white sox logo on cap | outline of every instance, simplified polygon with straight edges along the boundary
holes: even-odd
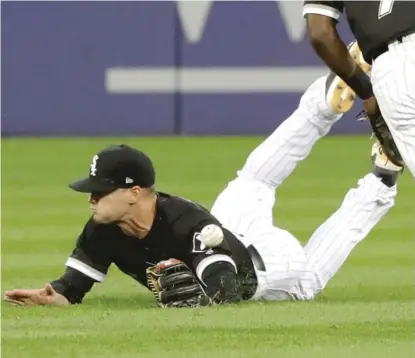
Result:
[[[89,173],[93,176],[97,175],[96,174],[97,169],[96,167],[97,165],[98,155],[95,155],[92,160],[92,164],[90,166],[91,172]]]

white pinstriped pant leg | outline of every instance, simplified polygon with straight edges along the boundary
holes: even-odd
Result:
[[[263,142],[250,154],[244,166],[237,174],[241,177],[257,180],[275,189],[291,174],[296,167],[298,163],[307,157],[315,143],[329,132],[334,123],[340,119],[342,115],[334,114],[328,107],[325,100],[325,85],[326,77],[321,77],[314,82],[301,97],[299,107]]]
[[[415,34],[403,39],[402,44],[394,43],[389,46],[389,50],[374,61],[372,69],[372,75],[371,79],[376,96],[382,113],[385,119],[408,169],[415,178]]]
[[[397,190],[396,186],[390,188],[385,185],[374,174],[369,174],[359,181],[357,188],[351,189],[347,194],[342,204],[338,210],[314,232],[305,247],[305,252],[309,262],[309,269],[314,272],[314,279],[305,276],[301,281],[301,294],[298,298],[308,299],[319,293],[341,267],[355,246],[365,238],[370,231],[381,219],[393,205]]]

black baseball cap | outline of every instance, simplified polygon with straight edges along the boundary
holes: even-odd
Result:
[[[149,157],[144,153],[127,145],[113,145],[103,149],[93,157],[88,178],[82,179],[69,184],[69,187],[75,191],[87,193],[98,192],[110,192],[120,188],[128,188],[136,185],[145,188],[153,186],[155,182],[155,171],[152,163]]]

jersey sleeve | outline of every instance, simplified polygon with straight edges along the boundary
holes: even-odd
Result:
[[[303,10],[303,17],[309,14],[316,14],[326,16],[334,19],[338,21],[344,9],[344,1],[304,1]]]
[[[56,292],[66,297],[68,301],[72,304],[78,303],[82,303],[84,297],[91,289],[96,281],[80,272],[70,267],[67,267],[65,273],[58,279],[51,282],[50,283]]]
[[[225,237],[229,232],[223,229],[219,221],[207,210],[195,203],[189,202],[185,209],[177,219],[175,223],[175,230],[178,235],[184,239],[184,244],[186,247],[186,263],[191,266],[199,279],[202,280],[203,273],[207,267],[217,262],[226,262],[237,271],[237,266],[232,257],[232,253],[226,242],[226,237],[220,246],[213,248],[209,248],[204,245],[201,239],[201,232],[204,227],[211,224],[217,225],[223,230]]]
[[[198,231],[193,237],[192,266],[195,274],[199,281],[204,285],[204,289],[207,295],[213,299],[216,303],[233,302],[237,302],[241,300],[243,291],[239,277],[237,261],[228,243],[232,234],[228,231],[221,227],[224,235],[224,239],[218,247],[212,248],[205,248],[200,239],[200,234]],[[219,223],[211,222],[209,224],[221,225]],[[195,252],[194,248],[200,248],[199,252]],[[205,226],[203,222],[200,231]]]
[[[192,265],[195,271],[196,275],[201,282],[205,283],[204,276],[208,268],[216,264],[220,264],[227,267],[231,271],[236,274],[238,273],[237,265],[235,261],[232,256],[231,252],[227,246],[225,238],[223,243],[219,246],[214,248],[204,248],[203,242],[200,247],[204,250],[199,253],[193,253]],[[198,233],[195,237],[195,241],[200,241],[200,234]],[[226,238],[227,233],[224,233]]]
[[[97,282],[103,282],[105,277],[112,262],[109,250],[106,249],[105,240],[105,234],[99,225],[90,220],[85,226],[83,231],[77,241],[76,246],[66,263],[66,266],[78,271]]]

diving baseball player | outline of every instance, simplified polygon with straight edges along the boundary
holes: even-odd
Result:
[[[238,302],[242,300],[312,300],[336,273],[356,246],[382,218],[393,205],[397,190],[396,183],[402,168],[392,164],[375,143],[372,150],[373,170],[360,179],[357,187],[349,190],[338,210],[317,228],[304,248],[290,232],[274,226],[272,214],[276,189],[293,171],[299,162],[305,159],[316,142],[328,133],[333,124],[343,115],[331,109],[332,94],[328,89],[336,76],[329,75],[318,79],[308,88],[294,113],[250,154],[244,166],[217,198],[210,213],[195,202],[155,191],[155,172],[150,159],[140,151],[124,145],[107,147],[93,157],[88,177],[70,184],[71,189],[89,194],[92,213],[66,263],[66,269],[61,277],[46,284],[45,288],[30,290],[13,290],[5,292],[5,300],[20,305],[48,305],[80,303],[96,282],[103,282],[111,264],[115,264],[122,271],[153,292],[157,302],[163,307],[191,307]],[[347,96],[336,99],[342,102]]]

